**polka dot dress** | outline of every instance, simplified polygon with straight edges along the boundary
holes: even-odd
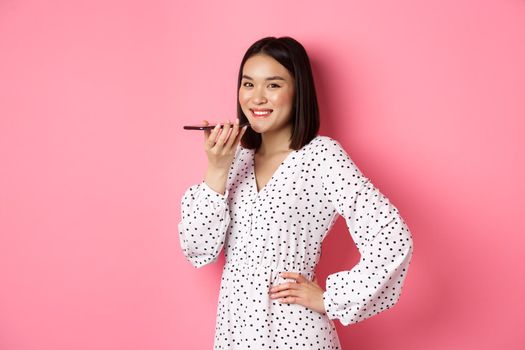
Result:
[[[301,149],[292,151],[281,163],[267,184],[258,193],[254,171],[254,150],[246,149],[239,145],[230,168],[224,195],[214,191],[204,182],[190,186],[184,194],[181,205],[181,220],[178,227],[181,247],[187,260],[197,268],[215,262],[223,248],[226,260],[223,270],[217,308],[214,349],[341,349],[333,319],[337,319],[345,326],[368,318],[393,306],[399,299],[413,250],[412,236],[396,207],[363,175],[339,143],[330,137],[318,135]],[[269,289],[274,285],[296,281],[279,275],[284,271],[300,273],[309,280],[315,279],[315,269],[321,254],[322,242],[339,216],[344,217],[349,231],[361,255],[360,261],[350,271],[341,271],[328,276],[322,299],[327,313],[320,313],[298,304],[284,303],[270,297]]]

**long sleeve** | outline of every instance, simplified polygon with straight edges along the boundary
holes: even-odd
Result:
[[[324,196],[331,202],[338,214],[344,217],[350,233],[361,255],[359,262],[350,270],[341,271],[328,276],[326,282],[326,291],[322,294],[327,316],[331,319],[339,319],[344,326],[362,321],[392,307],[399,300],[413,251],[413,240],[408,227],[395,206],[365,177],[342,147],[336,140],[329,138],[320,153],[322,158],[321,174]]]
[[[194,267],[198,268],[216,261],[220,252],[224,245],[226,233],[230,220],[230,215],[227,200],[229,192],[227,188],[224,195],[215,191],[208,186],[205,181],[200,182],[202,183],[191,186],[185,191],[181,203],[181,220],[178,225],[180,244],[186,258]]]

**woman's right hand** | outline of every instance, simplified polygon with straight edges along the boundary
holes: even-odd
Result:
[[[233,160],[238,145],[243,135],[246,130],[247,126],[246,126],[239,130],[239,119],[236,119],[232,128],[229,121],[225,123],[223,129],[219,128],[220,124],[219,122],[213,130],[204,130],[205,145],[205,149],[208,159],[208,168],[209,168],[219,171],[227,172],[229,169]],[[204,120],[205,126],[209,124],[208,121]],[[231,132],[229,136],[228,134],[231,128]]]

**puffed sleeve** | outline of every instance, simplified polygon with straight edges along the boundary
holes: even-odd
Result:
[[[194,267],[198,268],[216,261],[225,241],[226,232],[230,221],[229,207],[227,201],[229,191],[226,187],[225,194],[220,194],[209,187],[204,180],[199,184],[190,186],[184,193],[181,203],[181,219],[178,225],[180,244],[186,258]]]
[[[323,294],[323,301],[328,319],[339,319],[344,326],[362,321],[392,307],[399,300],[413,251],[413,239],[408,227],[397,209],[372,183],[357,167],[338,141],[328,137],[320,153],[322,166],[320,167],[324,196],[334,207],[338,214],[344,217],[348,229],[360,253],[360,260],[352,269],[338,272],[328,276],[326,282],[326,290]]]

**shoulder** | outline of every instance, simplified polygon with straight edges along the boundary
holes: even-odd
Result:
[[[334,138],[323,135],[316,136],[315,148],[313,146],[312,159],[319,168],[321,172],[332,172],[338,169],[344,169],[347,171],[361,172],[357,165],[341,143],[341,142]]]
[[[332,157],[338,155],[345,154],[343,155],[349,156],[339,141],[331,137],[324,135],[319,135],[313,140],[316,142],[312,142],[312,149],[316,155],[320,155],[324,157],[330,156]]]

